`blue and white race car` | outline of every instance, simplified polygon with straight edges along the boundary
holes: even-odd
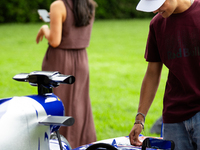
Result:
[[[34,95],[24,96],[19,97],[15,96],[10,98],[1,99],[0,102],[0,150],[71,150],[70,143],[63,136],[59,134],[59,126],[70,126],[74,124],[74,120],[73,116],[64,116],[64,107],[62,102],[57,96],[52,93],[52,88],[59,86],[59,84],[73,84],[75,81],[75,77],[70,75],[63,75],[58,72],[40,71],[35,71],[30,73],[23,73],[15,75],[13,79],[17,81],[28,82],[30,85],[38,87],[38,95]],[[73,150],[104,150],[108,149],[113,150],[136,150],[149,148],[158,149],[173,149],[174,145],[173,141],[166,141],[159,138],[148,138],[141,135],[139,139],[143,141],[143,147],[138,147],[130,145],[129,139],[127,136],[110,139],[96,142],[84,145]]]

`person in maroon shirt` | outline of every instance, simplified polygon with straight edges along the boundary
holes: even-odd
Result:
[[[150,25],[148,38],[146,47],[145,58],[148,63],[147,70],[143,80],[138,111],[136,116],[134,125],[129,135],[131,145],[140,145],[142,144],[138,137],[144,127],[145,118],[155,96],[159,83],[163,64],[169,69],[169,73],[166,85],[163,101],[163,112],[162,116],[163,120],[163,139],[173,140],[175,143],[175,150],[181,150],[200,149],[200,76],[200,8],[200,0],[142,0],[138,3],[137,10],[157,13],[151,21]]]

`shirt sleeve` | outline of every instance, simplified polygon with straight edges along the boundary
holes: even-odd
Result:
[[[156,38],[155,32],[153,24],[153,19],[150,24],[148,37],[147,42],[145,54],[144,58],[145,56],[146,61],[151,62],[161,62],[160,54],[159,53],[158,46],[157,46],[158,44]]]

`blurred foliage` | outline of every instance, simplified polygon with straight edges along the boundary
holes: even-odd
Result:
[[[140,12],[136,10],[137,2],[138,4],[139,0],[119,0],[121,1],[115,0],[94,0],[97,2],[98,6],[96,10],[96,19],[125,19],[142,18],[152,18],[154,14],[152,13],[148,13]]]
[[[37,13],[37,9],[46,9],[49,11],[50,4],[55,0],[36,0],[32,1],[22,0],[8,0],[10,1],[4,0],[0,0],[0,23],[18,22],[22,23],[31,22],[36,22],[40,21]],[[97,2],[98,6],[96,9],[96,20],[101,19],[123,19],[142,18],[146,18],[151,17],[154,15],[152,13],[148,13],[140,12],[135,9],[137,4],[139,0],[138,1],[128,0],[119,0],[121,1],[113,0],[94,0]]]
[[[8,0],[10,1],[4,0],[0,0],[0,23],[17,22],[23,23],[28,22],[35,22],[39,21],[39,17],[37,11],[37,9],[42,8],[49,10],[49,7],[53,0],[36,0],[32,1],[26,0]]]

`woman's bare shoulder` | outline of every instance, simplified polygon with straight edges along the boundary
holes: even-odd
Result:
[[[57,0],[53,2],[52,2],[50,7],[53,8],[51,7],[56,8],[64,8],[65,6],[62,0]]]

